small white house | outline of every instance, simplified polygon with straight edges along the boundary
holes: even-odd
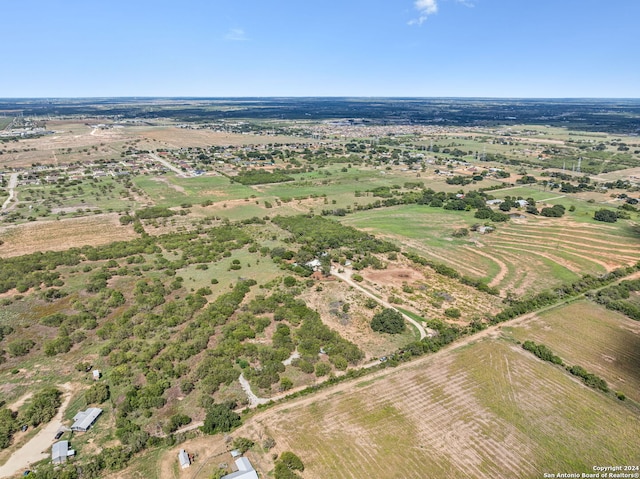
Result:
[[[101,375],[101,374],[100,370],[94,369],[92,373],[93,375],[93,380],[96,381],[100,379]]]

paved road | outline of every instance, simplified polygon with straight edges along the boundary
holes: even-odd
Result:
[[[419,331],[420,339],[427,337],[428,335],[424,327],[417,321],[400,311],[391,304],[373,294],[356,282],[351,279],[352,272],[345,269],[343,273],[339,273],[337,268],[333,266],[331,268],[331,274],[360,291],[364,294],[373,299],[385,307],[397,311],[402,314],[403,318],[412,324]]]
[[[5,201],[0,209],[4,210],[8,207],[12,200],[16,197],[15,190],[17,186],[18,178],[18,173],[12,173],[10,177],[9,184],[8,183],[9,197]]]
[[[164,159],[153,153],[149,153],[148,156],[149,156],[155,160],[162,164],[169,169],[175,172],[178,176],[183,178],[186,177],[185,173],[174,165],[165,159]]]

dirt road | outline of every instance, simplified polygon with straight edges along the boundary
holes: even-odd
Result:
[[[30,465],[43,459],[50,457],[50,450],[51,446],[54,442],[54,436],[62,424],[61,420],[71,398],[71,394],[72,388],[70,384],[65,384],[60,386],[63,391],[63,401],[57,413],[51,421],[42,428],[34,437],[13,453],[5,464],[0,467],[0,478],[10,477],[24,470],[30,469]]]
[[[1,209],[3,210],[7,208],[11,202],[16,196],[15,191],[16,186],[17,188],[18,177],[18,173],[12,173],[9,182],[8,186],[9,196],[2,205]]]

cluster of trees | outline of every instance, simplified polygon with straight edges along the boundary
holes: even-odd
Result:
[[[0,407],[0,449],[6,449],[11,443],[12,437],[19,427],[19,423],[17,420],[17,413],[5,407]]]
[[[33,396],[32,400],[20,415],[19,420],[23,423],[29,424],[33,426],[37,426],[42,423],[47,423],[54,417],[61,404],[61,399],[62,393],[57,389],[53,387],[47,387],[42,390]]]
[[[487,219],[493,222],[505,222],[509,221],[510,217],[506,214],[498,211],[495,211],[488,207],[484,206],[477,210],[477,211],[474,215],[475,218],[480,219]]]
[[[325,218],[316,216],[299,215],[297,216],[277,216],[272,219],[273,223],[292,234],[295,242],[305,245],[305,249],[315,254],[319,251],[325,251],[333,249],[348,248],[357,253],[384,253],[394,251],[398,251],[398,247],[391,243],[377,239],[373,236],[362,232],[356,229]]]
[[[298,479],[301,477],[295,472],[298,471],[303,472],[305,468],[301,459],[295,454],[289,451],[284,451],[275,462],[274,477],[276,479]]]
[[[288,172],[277,169],[272,172],[261,170],[248,170],[239,172],[237,176],[231,178],[232,181],[235,181],[244,185],[253,185],[284,182],[296,179],[289,175]]]
[[[565,213],[565,208],[563,205],[559,204],[557,205],[552,206],[554,207],[547,207],[543,208],[539,211],[541,216],[550,217],[562,217]]]
[[[395,310],[390,308],[385,308],[385,309],[375,314],[372,319],[370,324],[372,329],[377,332],[392,334],[397,334],[403,332],[406,327],[402,314]]]
[[[610,223],[614,223],[618,220],[619,216],[617,212],[612,210],[606,209],[600,209],[594,212],[594,219],[598,221]]]
[[[171,210],[165,207],[157,206],[153,206],[151,207],[147,207],[136,211],[135,214],[136,218],[143,220],[153,219],[173,216],[175,213]]]
[[[640,303],[629,300],[632,292],[640,291],[640,280],[629,280],[623,281],[616,285],[598,291],[592,298],[597,302],[604,305],[608,309],[618,311],[626,315],[632,319],[640,321]]]
[[[526,350],[532,352],[536,356],[542,360],[550,362],[554,364],[563,365],[563,362],[561,358],[553,354],[553,352],[546,346],[541,344],[537,344],[532,341],[528,340],[523,343],[522,347]]]
[[[592,373],[587,372],[583,367],[576,365],[567,369],[573,375],[581,378],[586,385],[592,388],[600,390],[604,392],[609,392],[609,387],[605,380],[599,377]]]
[[[98,382],[90,387],[85,393],[85,401],[87,405],[92,404],[100,404],[104,402],[109,399],[110,395],[110,390],[109,385],[105,382]]]
[[[618,268],[606,274],[597,277],[590,275],[585,275],[580,279],[568,285],[560,286],[554,291],[545,290],[531,297],[511,302],[510,306],[494,316],[491,320],[493,324],[505,321],[555,303],[566,297],[573,297],[588,291],[608,284],[622,277],[627,276],[635,272],[640,270],[640,262],[635,265],[626,267]]]
[[[75,248],[59,252],[41,252],[10,258],[0,258],[0,294],[15,288],[20,292],[25,292],[30,288],[42,285],[46,287],[60,286],[64,284],[58,272],[54,271],[60,265],[73,266],[79,264],[83,259],[79,249]]]
[[[242,421],[240,416],[234,412],[235,403],[225,403],[223,404],[212,404],[207,410],[203,426],[201,427],[203,432],[207,434],[216,434],[222,432],[228,432],[241,425]]]

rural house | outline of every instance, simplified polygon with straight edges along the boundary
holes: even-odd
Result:
[[[98,408],[90,408],[85,411],[78,412],[74,417],[74,422],[72,426],[71,425],[71,430],[77,432],[86,432],[90,428],[100,415],[102,413],[102,409]]]
[[[75,451],[70,449],[69,448],[69,442],[65,440],[54,443],[52,447],[52,464],[61,464],[66,462],[68,457],[75,455]]]

